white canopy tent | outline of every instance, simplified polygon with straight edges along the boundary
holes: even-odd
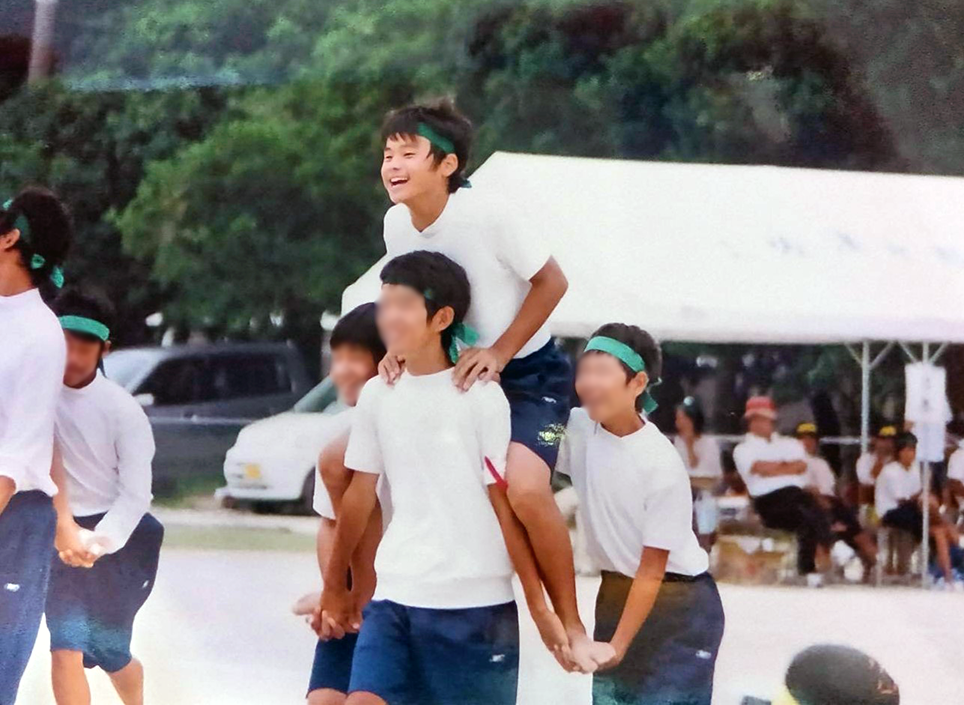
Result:
[[[869,428],[869,374],[892,344],[926,343],[925,360],[938,358],[931,344],[964,343],[964,178],[751,166],[624,161],[496,153],[471,176],[475,187],[500,190],[530,221],[533,234],[546,239],[570,281],[570,289],[550,321],[555,335],[585,337],[603,322],[615,320],[640,325],[664,340],[785,344],[860,343],[862,351],[851,350],[863,369],[862,441],[866,446]],[[343,310],[377,296],[380,261],[344,292]],[[876,360],[871,358],[870,341],[889,343]]]

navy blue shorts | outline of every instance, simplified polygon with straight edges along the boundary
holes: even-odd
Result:
[[[509,402],[511,411],[511,441],[520,443],[533,451],[553,470],[556,463],[560,443],[563,437],[570,412],[573,387],[573,370],[568,356],[558,348],[553,339],[542,348],[526,357],[511,360],[501,374],[501,386]]]
[[[614,669],[595,674],[593,680],[593,704],[601,705],[711,705],[715,664],[724,629],[724,613],[716,584],[707,572],[692,579],[667,573],[648,618],[620,664]],[[617,573],[604,571],[596,603],[596,623],[594,639],[604,641],[611,640],[620,619],[633,579]]]
[[[153,589],[159,561],[159,554],[164,532],[162,525],[150,514],[145,514],[124,547],[114,553],[103,556],[90,569],[69,567],[54,555],[46,604],[46,620],[50,635],[50,651],[66,650],[82,652],[85,668],[99,667],[109,673],[119,671],[130,663],[132,657],[130,648],[134,619]],[[93,530],[103,515],[74,518],[81,527]]]
[[[15,701],[20,681],[34,646],[44,608],[54,544],[56,517],[51,497],[40,491],[27,491],[14,494],[0,516],[0,705],[12,705]]]
[[[899,503],[897,507],[889,511],[882,517],[881,522],[884,526],[902,530],[913,535],[917,541],[921,541],[923,534],[923,516],[922,509],[915,500],[904,500]]]
[[[515,705],[517,696],[519,657],[519,632],[517,607],[514,602],[487,607],[459,609],[432,609],[408,607],[389,601],[372,601],[363,612],[363,622],[355,650],[349,692],[369,692],[394,705]]]
[[[358,634],[347,634],[341,639],[334,639],[327,641],[318,640],[316,647],[309,684],[308,693],[318,690],[328,689],[348,694],[349,690],[354,653],[358,639]]]

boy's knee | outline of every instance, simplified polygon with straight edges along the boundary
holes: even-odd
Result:
[[[549,508],[555,508],[558,512],[550,485],[546,482],[531,478],[515,476],[508,481],[507,493],[510,504],[514,512],[521,518],[534,515],[542,512]]]
[[[311,691],[308,695],[307,701],[307,705],[345,705],[347,696],[343,693],[339,691],[325,688]]]

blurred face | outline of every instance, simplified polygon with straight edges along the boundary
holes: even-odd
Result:
[[[905,466],[910,466],[916,459],[916,446],[909,446],[904,448],[903,448],[898,452],[897,457],[900,463]]]
[[[819,444],[815,437],[808,435],[804,435],[799,438],[806,451],[809,455],[817,455]]]
[[[426,138],[419,136],[399,136],[388,138],[385,145],[381,173],[384,186],[393,204],[406,203],[426,194],[446,193],[448,189],[448,177],[454,173],[458,166],[458,159],[454,154],[447,155],[440,164],[436,164],[431,152],[431,144]]]
[[[576,390],[582,406],[594,421],[603,423],[630,413],[635,413],[636,398],[644,391],[648,383],[648,378],[645,372],[641,372],[628,381],[625,367],[614,357],[608,354],[599,352],[589,352],[579,360],[576,376]]]
[[[63,382],[68,386],[75,387],[85,384],[95,374],[102,355],[106,355],[109,350],[110,344],[75,335],[69,332],[65,332],[67,347],[67,363]]]
[[[774,420],[762,415],[757,414],[751,417],[748,422],[748,430],[753,434],[763,437],[767,437],[771,436],[774,430]]]
[[[383,284],[377,308],[377,323],[380,335],[388,350],[403,357],[423,352],[435,345],[439,347],[441,332],[452,323],[454,316],[451,307],[443,307],[429,320],[423,295],[411,288],[403,285]]]
[[[341,400],[349,406],[354,406],[362,389],[366,382],[377,374],[377,366],[370,351],[364,347],[350,344],[343,344],[332,351],[330,375]]]
[[[692,419],[681,409],[677,409],[675,417],[675,423],[678,434],[687,435],[694,433],[694,425]]]

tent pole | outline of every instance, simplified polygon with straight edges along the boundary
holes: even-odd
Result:
[[[865,340],[862,344],[861,357],[860,361],[862,378],[861,393],[861,451],[867,453],[869,446],[870,402],[870,375],[871,371],[870,348],[870,340]]]
[[[921,572],[921,587],[928,588],[929,542],[931,471],[931,464],[928,459],[923,463],[922,492],[922,549]],[[926,363],[930,363],[930,346],[929,342],[924,342],[921,359]]]

